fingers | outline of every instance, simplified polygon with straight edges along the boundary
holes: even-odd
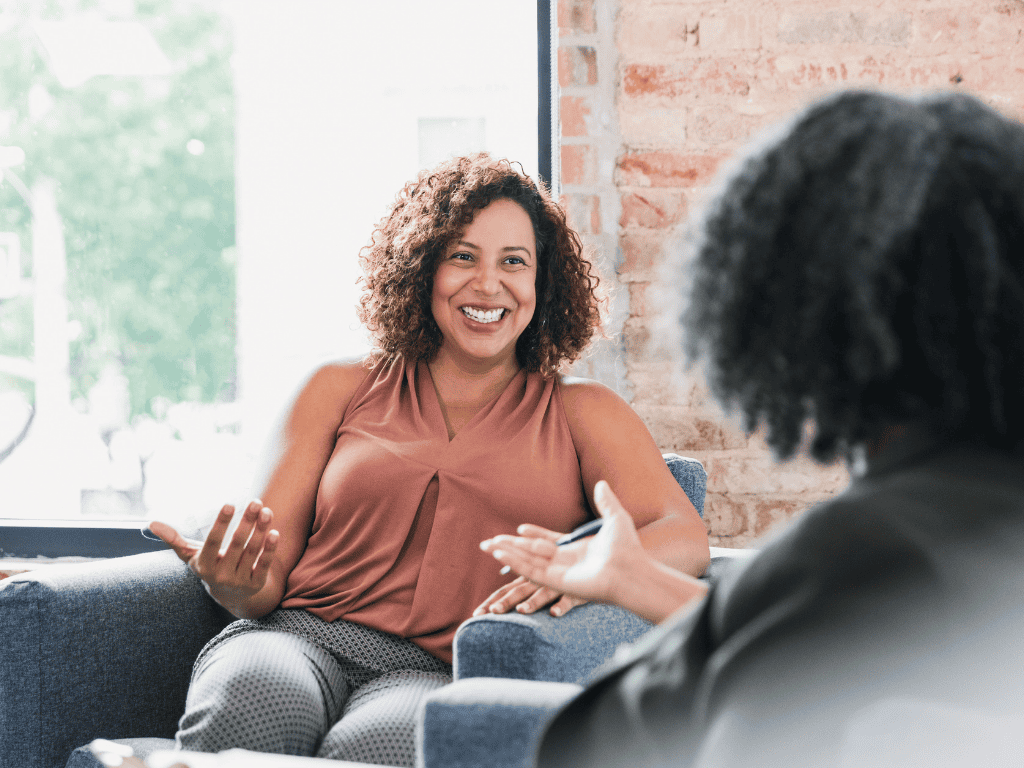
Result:
[[[515,607],[518,612],[526,614],[533,613],[551,603],[562,594],[546,587],[536,588],[533,584],[535,591],[526,599],[518,603]]]
[[[619,514],[626,514],[625,510],[606,481],[602,480],[595,485],[594,498],[598,513],[603,517],[607,518]]]
[[[500,601],[507,594],[511,591],[516,589],[527,581],[520,575],[519,577],[495,591],[484,600],[482,604],[475,609],[472,615],[477,616],[490,611],[492,605]]]
[[[263,550],[255,567],[252,572],[252,581],[260,585],[266,578],[273,560],[279,541],[280,536],[278,530],[272,530],[268,532],[264,542]]]
[[[260,523],[264,521],[262,502],[255,500],[249,503],[244,511],[237,527],[224,554],[226,562],[238,568],[241,562],[245,548],[258,529]],[[269,526],[269,518],[264,525],[264,532]],[[263,544],[261,536],[259,544]],[[255,552],[258,556],[259,549]]]
[[[558,617],[563,615],[573,608],[585,604],[590,601],[583,598],[567,595],[563,595],[560,599],[551,606],[550,611],[551,615]]]
[[[236,570],[241,574],[251,573],[255,564],[265,549],[266,538],[273,520],[273,515],[270,509],[265,506],[256,510],[255,515],[255,522],[250,535],[245,543],[237,562]],[[229,554],[238,541],[240,544],[240,538],[237,533],[229,549]],[[249,511],[254,509],[255,502],[250,504],[246,511],[246,519],[249,515]]]
[[[184,538],[178,531],[168,524],[158,521],[153,521],[148,524],[148,529],[159,538],[169,545],[179,558],[185,562],[189,562],[194,555],[199,551],[199,547],[194,543]]]
[[[539,588],[534,584],[522,577],[518,577],[502,595],[485,606],[485,612],[496,613],[505,613],[529,597]]]
[[[211,571],[217,564],[224,536],[234,515],[234,507],[227,503],[220,510],[206,538],[198,557],[197,572],[201,573]]]

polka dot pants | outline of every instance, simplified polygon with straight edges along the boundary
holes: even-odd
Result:
[[[415,725],[418,706],[427,694],[451,682],[451,667],[407,640],[347,621],[326,622],[303,610],[279,610],[260,620],[236,620],[202,650],[195,664],[185,708],[175,740],[179,748],[210,753],[235,748],[274,753],[312,756],[394,766],[415,765]]]

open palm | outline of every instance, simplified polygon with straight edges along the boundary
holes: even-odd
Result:
[[[481,548],[532,582],[578,597],[607,602],[612,600],[616,579],[630,572],[630,562],[646,557],[630,515],[626,513],[606,483],[601,482],[595,491],[595,501],[605,524],[596,535],[564,546],[556,546],[550,532],[537,526],[525,525],[518,528],[519,536],[501,535],[483,542]]]

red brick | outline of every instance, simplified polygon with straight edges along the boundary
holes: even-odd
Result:
[[[914,52],[919,55],[947,53],[952,50],[963,52],[976,52],[978,47],[979,33],[983,18],[973,11],[962,9],[945,8],[938,10],[927,10],[920,13],[915,19]],[[1005,18],[999,26],[1004,29],[1009,28],[1015,36],[1016,32],[1011,24],[1005,23]]]
[[[874,13],[859,11],[836,10],[823,13],[788,13],[783,15],[779,23],[778,38],[781,43],[795,45],[825,44],[892,45],[906,46],[911,39],[911,18],[909,14]]]
[[[663,360],[631,365],[629,375],[634,388],[636,402],[652,405],[672,405],[688,407],[709,412],[711,401],[703,375],[697,370],[685,371],[679,360]],[[630,289],[635,285],[648,285],[645,283],[629,283]]]
[[[1000,59],[972,59],[966,58],[954,74],[959,76],[959,81],[951,80],[949,85],[955,85],[977,94],[983,94],[987,92],[1020,92],[1024,87],[1024,67],[1020,61],[1012,65]]]
[[[761,497],[755,497],[751,501],[752,515],[748,515],[748,521],[752,522],[751,531],[755,536],[762,536],[775,529],[786,524],[792,519],[804,511],[806,506],[801,500],[792,498],[768,499]]]
[[[649,152],[631,152],[619,157],[617,164],[617,181],[620,186],[647,187],[686,187],[703,186],[713,179],[726,155],[712,154],[707,155],[685,154],[667,151],[651,151]]]
[[[591,145],[581,145],[561,144],[561,180],[563,184],[589,184],[597,181],[597,165],[596,150]]]
[[[620,101],[618,113],[623,142],[630,147],[652,147],[681,146],[686,144],[686,134],[687,111],[685,107],[663,108],[645,103],[644,100],[626,99]]]
[[[685,454],[696,452],[741,449],[746,447],[746,437],[726,423],[709,418],[697,410],[681,406],[653,406],[641,404],[634,404],[634,408],[644,421],[662,452],[674,452]]]
[[[739,113],[729,106],[722,105],[694,109],[691,114],[688,135],[706,144],[713,145],[742,142],[747,140],[751,134],[762,122],[757,118]]]
[[[701,59],[678,62],[670,66],[659,64],[631,64],[624,66],[622,74],[622,86],[624,94],[631,97],[652,97],[664,99],[671,99],[686,95],[699,95],[705,97],[709,95],[747,95],[750,90],[749,78],[739,71],[736,60]]]
[[[598,195],[567,194],[562,197],[562,205],[566,211],[569,224],[573,229],[582,234],[597,234],[601,233],[600,212],[600,199]]]
[[[635,226],[649,228],[660,228],[671,227],[686,217],[687,201],[684,193],[659,189],[648,188],[641,192],[624,191],[621,198],[622,212],[619,222],[620,227]]]
[[[675,4],[653,6],[639,3],[623,3],[618,19],[617,44],[619,55],[625,60],[664,60],[676,57],[697,54],[698,31],[697,24],[698,13],[695,9],[682,7]]]
[[[627,320],[624,324],[622,332],[622,339],[627,358],[644,358],[650,341],[650,331],[643,323],[634,318]]]
[[[560,46],[558,52],[559,83],[562,87],[577,85],[575,86],[596,85],[598,78],[596,50],[592,47],[586,46]]]
[[[928,57],[910,58],[903,54],[891,54],[882,56],[862,55],[831,59],[790,56],[765,57],[760,74],[762,83],[768,85],[774,84],[779,90],[828,88],[833,86],[878,85],[900,88],[928,88],[949,87],[950,79],[962,66],[950,57],[938,59]]]
[[[747,534],[751,527],[747,517],[747,510],[745,505],[739,500],[723,494],[709,492],[705,499],[704,518],[708,525],[709,535],[717,537],[735,537]]]
[[[846,467],[838,463],[823,467],[803,457],[783,463],[775,462],[767,450],[756,454],[717,457],[710,459],[708,469],[710,490],[721,493],[762,495],[767,494],[783,495],[796,497],[831,493],[846,486],[850,480]]]
[[[557,8],[557,18],[558,30],[561,35],[576,33],[595,33],[597,29],[594,0],[559,0]]]
[[[561,136],[580,137],[589,135],[587,120],[591,114],[589,97],[577,96],[562,96],[560,104]]]
[[[761,16],[754,14],[733,14],[728,16],[702,17],[699,22],[698,37],[698,47],[704,51],[735,50],[755,50],[761,48]]]
[[[662,260],[665,233],[660,230],[624,230],[620,235],[619,243],[623,258],[618,270],[620,282],[648,282],[657,277],[655,268]]]

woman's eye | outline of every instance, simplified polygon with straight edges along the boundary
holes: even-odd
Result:
[[[526,262],[520,257],[509,257],[505,262],[512,265],[526,265]]]
[[[450,258],[454,260],[466,260],[464,261],[472,260],[472,255],[466,252],[455,252]]]

